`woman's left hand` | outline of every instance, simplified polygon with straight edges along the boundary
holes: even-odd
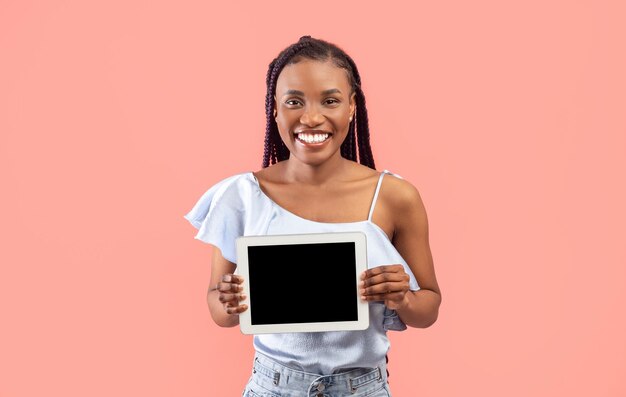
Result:
[[[361,298],[367,301],[383,301],[388,308],[394,310],[407,305],[408,299],[409,283],[410,277],[405,271],[403,266],[399,264],[393,265],[385,265],[376,267],[369,269],[362,273],[359,285]]]

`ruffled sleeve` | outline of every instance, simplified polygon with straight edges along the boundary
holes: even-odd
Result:
[[[237,188],[237,180],[243,175],[239,174],[225,179],[210,187],[200,198],[191,210],[184,216],[198,231],[195,238],[219,248],[224,258],[231,262],[236,263],[236,239],[244,234],[245,222],[245,199]]]

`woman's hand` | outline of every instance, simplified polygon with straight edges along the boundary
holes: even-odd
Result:
[[[239,303],[247,298],[242,292],[243,290],[243,277],[235,274],[229,273],[223,275],[220,282],[213,288],[219,292],[218,300],[222,303],[225,310],[228,314],[233,314],[237,315],[247,310],[248,305]]]
[[[394,310],[406,306],[408,302],[409,281],[410,277],[404,270],[403,266],[399,264],[393,265],[385,265],[376,267],[369,269],[362,273],[359,285],[361,298],[367,301],[383,301],[388,308]]]

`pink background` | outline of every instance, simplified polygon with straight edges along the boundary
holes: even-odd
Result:
[[[238,396],[251,374],[252,338],[212,324],[205,299],[209,276],[210,247],[194,239],[195,230],[182,217],[209,186],[228,175],[260,168],[264,127],[265,74],[268,63],[282,49],[305,33],[337,43],[352,55],[360,69],[371,119],[372,141],[377,167],[398,173],[419,187],[429,214],[433,255],[443,298],[439,320],[433,327],[391,334],[390,381],[394,396],[626,396],[626,255],[624,251],[626,143],[626,8],[621,1],[460,1],[388,3],[385,9],[359,1],[278,2],[138,1],[2,1],[0,7],[0,167],[1,194],[0,307],[0,397],[45,396]]]

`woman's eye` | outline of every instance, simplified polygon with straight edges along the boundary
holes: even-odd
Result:
[[[294,99],[288,99],[290,100],[286,100],[285,103],[290,106],[293,106],[302,105],[302,103],[300,100]],[[341,102],[333,98],[330,99],[328,99],[324,102],[327,104],[333,105],[338,103]]]

